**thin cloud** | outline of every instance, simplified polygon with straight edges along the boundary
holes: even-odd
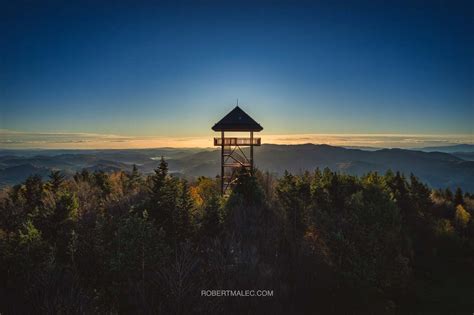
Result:
[[[109,134],[62,132],[25,132],[2,129],[0,133],[0,147],[7,149],[23,148],[56,149],[113,149],[171,147],[187,148],[194,147],[212,147],[213,135],[198,137],[138,137]],[[395,134],[295,134],[271,135],[261,134],[263,143],[276,144],[302,144],[306,143],[325,144],[339,146],[345,146],[401,148],[414,148],[428,146],[436,146],[466,143],[467,144],[474,144],[473,135],[417,135],[409,134],[405,135]]]

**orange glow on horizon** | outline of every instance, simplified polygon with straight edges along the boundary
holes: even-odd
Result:
[[[213,137],[219,137],[221,133],[213,133],[206,136],[194,137],[140,137],[83,133],[37,133],[17,132],[5,130],[0,130],[0,148],[9,149],[30,149],[34,148],[43,149],[136,149],[169,147],[176,148],[213,148]],[[281,144],[286,145],[311,143],[338,146],[370,147],[377,148],[385,147],[412,148],[427,146],[436,146],[458,144],[474,144],[474,135],[423,135],[409,134],[405,135],[399,134],[272,134],[263,133],[255,133],[255,137],[261,137],[264,144]]]

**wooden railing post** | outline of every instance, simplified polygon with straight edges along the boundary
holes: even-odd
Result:
[[[223,196],[224,192],[224,155],[224,131],[222,131],[221,134],[221,193]]]
[[[251,173],[253,176],[253,166],[254,168],[253,161],[253,146],[254,148],[253,139],[253,131],[250,131],[250,155],[251,169]]]

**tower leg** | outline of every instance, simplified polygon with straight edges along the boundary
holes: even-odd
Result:
[[[221,131],[221,193],[223,196],[224,192],[224,155],[224,131]]]
[[[250,134],[250,163],[251,167],[250,172],[251,170],[251,175],[255,174],[254,173],[254,167],[253,150],[253,131],[251,131]]]

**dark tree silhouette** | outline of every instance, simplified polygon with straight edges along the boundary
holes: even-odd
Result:
[[[359,177],[342,174],[327,169],[293,174],[286,172],[280,179],[257,171],[253,175],[243,169],[238,174],[230,195],[221,196],[218,180],[214,178],[182,179],[169,174],[167,162],[163,158],[152,175],[141,175],[135,165],[130,173],[78,171],[71,179],[53,171],[47,183],[38,176],[31,176],[22,184],[0,191],[0,313],[109,313],[182,314],[189,313],[254,314],[258,313],[289,314],[337,313],[342,314],[449,313],[469,313],[473,308],[474,275],[471,270],[474,259],[474,200],[470,193],[457,189],[455,195],[448,189],[433,190],[412,174],[406,179],[403,173],[389,171],[383,176],[374,171]],[[274,289],[274,297],[249,298],[201,297],[201,289]]]

